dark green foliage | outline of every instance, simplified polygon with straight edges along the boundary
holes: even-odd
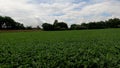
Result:
[[[53,31],[49,32],[45,31],[35,32],[24,32],[4,33],[0,33],[0,68],[120,68],[120,29],[103,29],[101,30],[89,30],[75,31],[77,30],[71,31]]]
[[[103,21],[97,22],[97,26],[96,24],[97,29],[102,29],[107,28],[107,24]]]
[[[94,29],[98,28],[97,25],[98,24],[94,22],[90,22],[89,24],[88,22],[88,29]]]
[[[58,30],[67,30],[68,29],[68,25],[66,23],[62,22],[58,22],[58,20],[55,20],[54,24],[52,25],[53,24],[43,23],[42,25],[43,29],[47,31]]]
[[[53,24],[45,23],[43,23],[42,28],[43,26],[43,30],[49,31],[58,30],[68,30],[68,29],[74,30],[89,29],[98,29],[113,28],[120,28],[120,19],[118,18],[113,18],[115,19],[110,19],[106,21],[92,22],[87,23],[83,23],[80,25],[76,24],[72,24],[70,28],[69,29],[67,24],[68,23],[62,22],[58,22],[58,20],[55,20]],[[12,30],[18,29],[34,29],[31,27],[27,27],[25,28],[24,25],[18,22],[17,22],[10,17],[6,16],[5,17],[1,16],[0,17],[0,29],[14,29]]]
[[[84,29],[98,29],[111,28],[120,28],[120,19],[116,18],[112,19],[110,19],[106,21],[93,22],[85,23],[80,24],[82,25],[72,24],[70,28],[71,29],[77,30]]]
[[[26,28],[27,30],[31,30],[32,28],[32,26],[27,26]]]
[[[67,30],[68,28],[67,24],[63,22],[59,22],[54,25],[52,26],[54,26],[54,30]]]
[[[37,26],[36,29],[41,29],[40,26]]]
[[[0,29],[2,29],[2,25],[4,24],[4,19],[1,15],[0,18]]]
[[[0,29],[24,29],[24,25],[20,23],[16,22],[10,17],[6,16],[4,17],[0,16]]]
[[[24,25],[20,23],[17,22],[15,28],[16,29],[25,29]]]
[[[4,24],[6,25],[6,29],[15,29],[16,23],[11,17],[9,17],[5,16],[4,19]]]
[[[52,31],[54,28],[52,24],[45,23],[43,24],[42,25],[43,29],[47,31]]]
[[[58,20],[55,20],[53,25],[56,26],[58,22]]]
[[[70,28],[72,30],[76,30],[87,29],[87,26],[84,25],[72,24]]]
[[[107,28],[118,28],[120,25],[120,19],[116,18],[112,19],[108,19],[110,20],[106,21],[107,26],[109,27]]]
[[[79,24],[73,24],[70,26],[70,30],[82,30],[82,29],[105,29],[105,28],[120,28],[120,19],[117,18],[114,18],[114,19],[110,19],[106,21],[99,21],[99,22],[89,22],[89,23],[83,23],[80,25]],[[68,28],[67,24],[63,22],[58,22],[58,20],[55,20],[53,26],[52,25],[53,29],[52,30],[67,30]],[[51,29],[50,30],[51,30]]]

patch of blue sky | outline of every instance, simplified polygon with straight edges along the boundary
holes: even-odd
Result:
[[[73,19],[67,19],[64,21],[73,21]]]
[[[76,3],[77,4],[81,2],[85,2],[89,4],[92,3],[100,2],[104,2],[104,0],[103,1],[101,0],[29,0],[29,3],[37,3],[35,4],[39,3],[37,4],[42,3],[50,3],[48,4],[57,3],[55,2],[60,3],[67,3],[65,2],[69,3],[67,2],[72,3]],[[117,1],[118,1],[119,0],[117,0]]]
[[[91,14],[89,15],[82,16],[84,17],[82,18],[89,19],[94,15]]]
[[[54,14],[50,14],[50,16],[62,16],[66,14],[63,13],[52,13]]]
[[[82,10],[85,6],[83,6],[85,5],[73,8],[74,11],[78,11]]]
[[[30,0],[29,3],[37,3],[35,4],[40,3],[50,3],[48,4],[57,3],[55,2],[60,3],[69,3],[67,2],[72,3],[79,3],[85,1],[90,1],[88,0]]]
[[[104,12],[100,15],[107,17],[112,16],[112,14],[105,12]]]
[[[50,0],[30,0],[29,3],[33,3],[37,4],[42,3],[52,3],[52,1]]]
[[[88,4],[92,4],[94,2],[91,0],[75,0],[71,3],[76,3],[77,4],[81,2],[86,2]]]

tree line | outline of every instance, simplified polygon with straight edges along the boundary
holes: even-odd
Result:
[[[58,20],[55,20],[53,24],[45,23],[42,24],[43,30],[49,31],[58,30],[76,30],[89,29],[99,29],[112,28],[120,28],[120,19],[118,18],[112,18],[114,19],[110,19],[105,21],[93,22],[86,23],[78,24],[72,24],[69,29],[68,26],[65,22],[58,22]]]
[[[73,24],[71,25],[70,29],[74,29],[78,30],[81,29],[99,29],[112,28],[120,28],[120,19],[118,18],[113,18],[115,19],[111,19],[104,21],[95,22],[83,23],[81,25]]]
[[[17,22],[10,17],[6,16],[2,17],[4,16],[0,16],[0,29],[24,29],[25,28],[24,25],[18,22]]]
[[[72,24],[69,28],[67,24],[68,23],[62,22],[58,22],[58,20],[56,20],[52,23],[54,24],[44,23],[42,25],[42,29],[46,31],[50,31],[61,30],[75,30],[90,29],[98,29],[113,28],[120,28],[120,19],[118,18],[115,18],[111,19],[105,21],[93,22],[78,24]],[[26,27],[22,24],[18,22],[17,22],[10,17],[6,16],[0,16],[0,29],[14,29],[12,30],[21,29],[41,29],[38,25],[36,28],[32,28],[32,26],[28,26]]]
[[[36,29],[34,30],[38,29],[42,29],[38,26],[34,28],[31,26],[26,26],[26,27],[22,24],[18,22],[15,21],[15,20],[8,16],[0,16],[0,30],[6,30],[4,29],[11,30],[25,30],[30,29],[28,30]]]

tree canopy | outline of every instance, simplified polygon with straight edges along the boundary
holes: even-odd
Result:
[[[68,30],[66,29],[75,30],[89,29],[99,29],[112,28],[120,28],[120,19],[118,18],[112,18],[114,19],[110,19],[105,21],[93,22],[86,23],[78,24],[72,24],[69,29],[67,24],[68,23],[62,22],[58,22],[58,20],[55,20],[53,24],[54,25],[46,23],[42,24],[45,25],[41,27],[43,27],[43,30]]]
[[[110,19],[105,21],[92,22],[79,24],[71,24],[70,29],[67,24],[67,23],[64,22],[60,22],[57,20],[54,21],[53,24],[45,23],[42,24],[43,30],[49,31],[58,30],[69,30],[67,29],[74,30],[89,29],[98,29],[113,28],[120,28],[120,19],[118,18],[112,18],[114,19]],[[8,16],[0,16],[0,29],[33,29],[32,26],[30,26],[24,27],[24,25],[20,23],[15,21],[15,20]],[[40,28],[39,25],[35,28],[39,29]]]
[[[68,25],[64,22],[58,22],[58,20],[55,20],[53,24],[45,23],[42,24],[43,30],[47,30],[48,31],[53,30],[51,31],[56,30],[67,30],[68,29]]]
[[[5,17],[1,16],[0,17],[0,29],[24,29],[25,28],[24,25],[18,22],[17,22],[10,17],[6,16]]]
[[[104,21],[95,22],[83,23],[80,25],[76,24],[72,24],[70,28],[71,29],[75,29],[73,30],[78,29],[99,29],[112,28],[120,28],[120,19],[118,18],[113,18],[115,19],[111,19]]]

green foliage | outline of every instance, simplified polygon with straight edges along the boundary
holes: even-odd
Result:
[[[71,29],[75,30],[86,29],[98,29],[111,28],[120,28],[120,19],[118,18],[113,18],[115,19],[110,19],[106,21],[93,22],[85,23],[80,24],[82,25],[72,24],[70,28]]]
[[[58,22],[59,24],[58,20],[55,20],[53,25],[56,26],[57,24]]]
[[[4,33],[0,33],[0,68],[31,68],[29,67],[34,68],[119,68],[120,66],[120,29],[106,29],[104,30],[91,30],[73,31],[53,31],[49,32],[45,31],[37,32],[19,32],[8,33],[10,32]]]
[[[31,28],[32,30],[32,26],[27,26],[26,29],[30,30]]]
[[[5,16],[6,17],[0,16],[0,29],[24,29],[24,25],[20,23],[14,21],[11,17]]]
[[[72,24],[70,28],[69,29],[67,24],[68,23],[62,22],[58,22],[58,20],[55,20],[53,24],[45,23],[42,24],[43,30],[49,31],[58,30],[68,30],[68,29],[74,30],[89,29],[97,29],[112,28],[120,28],[120,19],[118,18],[113,18],[115,19],[110,19],[106,21],[92,22],[87,23],[83,23],[80,25],[76,24]],[[17,22],[10,17],[6,16],[5,17],[1,16],[0,17],[0,29],[14,29],[12,30],[21,29],[35,29],[31,27],[33,26],[28,27],[24,27],[24,25],[18,22]],[[36,28],[36,29],[40,29],[38,28],[40,27]]]
[[[87,28],[84,24],[83,26],[84,22],[82,25],[74,24],[71,25],[70,29],[72,30],[76,30],[87,29]]]
[[[42,24],[43,30],[49,31],[58,30],[67,30],[68,29],[68,25],[64,22],[58,22],[58,20],[55,20],[53,24],[53,25],[48,23],[44,23]]]
[[[59,22],[59,23],[54,24],[56,25],[52,25],[54,26],[54,30],[67,30],[68,28],[67,24],[63,22]]]
[[[47,23],[43,23],[42,26],[44,30],[48,31],[52,31],[54,28],[52,24]]]

